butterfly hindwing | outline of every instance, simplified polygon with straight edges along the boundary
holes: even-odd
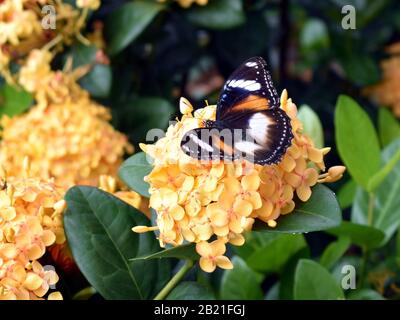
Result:
[[[181,140],[181,149],[188,155],[199,160],[226,160],[231,161],[240,157],[236,155],[233,146],[233,140],[232,136],[233,132],[230,128],[224,128],[208,127],[206,128],[198,128],[188,131]]]
[[[290,123],[290,119],[282,109],[270,109],[252,113],[248,112],[236,117],[235,121],[241,125],[246,135],[240,140],[234,140],[234,148],[237,153],[245,154],[245,158],[251,162],[263,165],[277,163],[281,160],[287,149],[292,143],[293,135]]]
[[[290,124],[290,119],[282,109],[271,109],[257,112],[246,112],[228,120],[235,122],[238,128],[223,127],[198,128],[187,132],[182,140],[181,146],[183,151],[190,156],[202,160],[219,160],[217,159],[232,161],[236,159],[243,158],[251,162],[263,165],[278,163],[290,145],[293,138],[293,135]]]
[[[254,57],[244,62],[230,77],[229,77],[224,86],[217,104],[217,120],[222,120],[231,112],[239,112],[243,109],[256,108],[259,110],[271,109],[279,107],[279,98],[275,89],[265,61],[260,57]]]

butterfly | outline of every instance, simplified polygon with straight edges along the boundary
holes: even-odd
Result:
[[[253,57],[246,61],[233,72],[224,85],[217,104],[215,121],[209,120],[204,121],[203,127],[194,129],[185,133],[181,141],[181,149],[188,155],[199,160],[223,160],[232,161],[242,158],[254,163],[264,165],[275,164],[280,162],[287,149],[291,145],[293,136],[290,119],[284,110],[280,109],[280,101],[265,62],[261,57]]]

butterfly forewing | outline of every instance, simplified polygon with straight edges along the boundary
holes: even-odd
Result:
[[[279,98],[275,89],[265,61],[260,57],[254,57],[244,62],[230,77],[229,77],[224,86],[217,104],[217,120],[223,120],[225,116],[232,112],[240,112],[243,108],[248,109],[251,104],[255,107],[263,110],[275,108],[279,108]]]

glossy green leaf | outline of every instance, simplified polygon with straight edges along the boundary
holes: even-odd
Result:
[[[361,290],[350,291],[347,297],[348,300],[385,300],[385,298],[378,292],[374,290],[370,289],[359,289]]]
[[[400,225],[400,197],[398,196],[400,193],[400,162],[397,162],[393,169],[374,192],[374,204],[371,217],[372,226],[379,229],[385,233],[385,238],[382,245],[389,240]],[[368,210],[369,196],[365,191],[360,188],[357,191],[352,210],[351,220],[356,223],[367,225],[369,224],[368,217]],[[382,153],[382,157],[384,165],[388,163],[398,151],[400,148],[400,138],[389,145]]]
[[[303,124],[303,129],[306,134],[311,137],[314,143],[317,148],[324,148],[324,135],[322,125],[318,116],[314,110],[307,105],[303,105],[299,108],[298,117]]]
[[[153,1],[136,0],[136,1],[127,2],[109,15],[106,24],[106,34],[109,41],[107,49],[109,54],[113,55],[121,51],[139,36],[150,23],[158,13],[164,9],[164,5]]]
[[[197,260],[199,259],[199,255],[197,253],[195,248],[195,244],[191,243],[187,244],[162,250],[147,256],[132,258],[134,259],[130,259],[131,261],[144,260],[164,258],[173,258],[184,259]]]
[[[150,197],[148,192],[149,188],[149,184],[144,181],[144,177],[152,171],[153,167],[148,161],[148,156],[144,152],[140,152],[135,154],[126,160],[121,166],[118,172],[119,176],[130,188],[143,196]]]
[[[366,189],[370,179],[380,168],[381,161],[380,156],[380,147],[375,129],[370,119],[365,111],[351,98],[347,96],[341,95],[338,100],[336,107],[335,118],[336,142],[340,155],[353,179],[360,185]]]
[[[190,281],[186,281],[178,284],[178,286],[174,288],[171,292],[167,297],[166,300],[214,300],[215,298],[214,294],[204,285],[197,282]]]
[[[69,245],[77,265],[91,285],[106,299],[148,299],[153,297],[170,278],[170,266],[168,261],[153,260],[149,261],[130,262],[129,258],[148,255],[158,250],[160,246],[152,233],[138,234],[132,232],[131,228],[138,225],[148,225],[149,221],[141,212],[110,194],[93,187],[83,186],[77,186],[70,189],[66,194],[67,208],[64,218],[64,226]]]
[[[381,144],[385,147],[395,140],[400,138],[400,125],[398,121],[388,109],[384,108],[379,108],[378,119],[378,125],[379,133]]]
[[[349,237],[345,236],[340,236],[338,240],[329,244],[324,251],[320,259],[320,264],[326,268],[331,269],[335,264],[344,254],[348,249],[351,243]]]
[[[364,247],[371,248],[375,248],[380,246],[385,236],[383,232],[376,228],[361,224],[354,223],[346,221],[343,221],[341,225],[338,227],[326,230],[327,233],[334,235],[338,237],[349,237],[354,244]]]
[[[258,272],[266,273],[271,272],[280,272],[283,265],[287,262],[289,258],[301,249],[307,246],[302,234],[298,234],[294,235],[290,234],[283,234],[261,233],[266,237],[271,238],[261,245],[259,246],[252,242],[247,243],[243,246],[249,246],[254,250],[251,254],[247,256],[245,260],[248,266]]]
[[[187,11],[187,19],[192,23],[199,26],[212,29],[227,29],[239,26],[244,23],[246,18],[242,6],[242,0],[214,0],[209,2],[206,6],[195,6]]]
[[[296,205],[296,209],[290,214],[280,216],[277,221],[277,225],[275,228],[271,228],[263,223],[256,223],[253,230],[268,232],[293,233],[299,233],[324,230],[340,225],[342,219],[340,208],[334,193],[330,189],[323,185],[318,184],[313,189],[311,198],[306,202],[297,201]]]
[[[225,271],[222,279],[220,293],[220,298],[230,300],[248,300],[263,299],[263,295],[260,284],[261,284],[262,278],[259,274],[255,273],[246,263],[246,262],[236,255],[232,260],[234,267],[233,269]]]
[[[310,251],[309,247],[304,247],[293,255],[287,262],[283,267],[279,275],[280,282],[279,291],[279,299],[284,300],[293,300],[293,295],[295,275],[295,271],[299,260],[302,259],[310,259]]]
[[[355,198],[357,188],[357,184],[354,182],[355,181],[351,179],[345,183],[339,190],[338,195],[337,195],[339,203],[342,209],[345,209],[351,206],[354,198]]]
[[[344,295],[339,283],[336,280],[323,266],[311,260],[301,259],[298,264],[295,274],[294,293],[294,299],[299,300],[333,300],[344,299]]]
[[[4,115],[11,117],[20,114],[26,110],[30,107],[33,101],[32,95],[24,90],[20,89],[8,84],[4,84],[0,89],[0,117]]]

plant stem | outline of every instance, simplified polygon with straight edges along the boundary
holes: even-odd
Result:
[[[154,299],[155,300],[163,300],[179,282],[191,268],[193,265],[193,261],[191,260],[187,260],[180,270],[174,275],[171,279],[157,295]]]
[[[373,214],[375,202],[375,196],[373,192],[369,193],[368,213],[367,218],[367,222],[368,226],[372,226],[373,222]]]
[[[358,287],[361,288],[363,287],[366,274],[367,265],[369,257],[369,252],[367,248],[363,246],[362,250],[363,254],[362,256],[361,269],[359,280],[358,283]],[[367,218],[367,222],[368,226],[372,226],[373,222],[373,217],[375,202],[375,197],[374,193],[370,192],[369,195],[368,207]]]

